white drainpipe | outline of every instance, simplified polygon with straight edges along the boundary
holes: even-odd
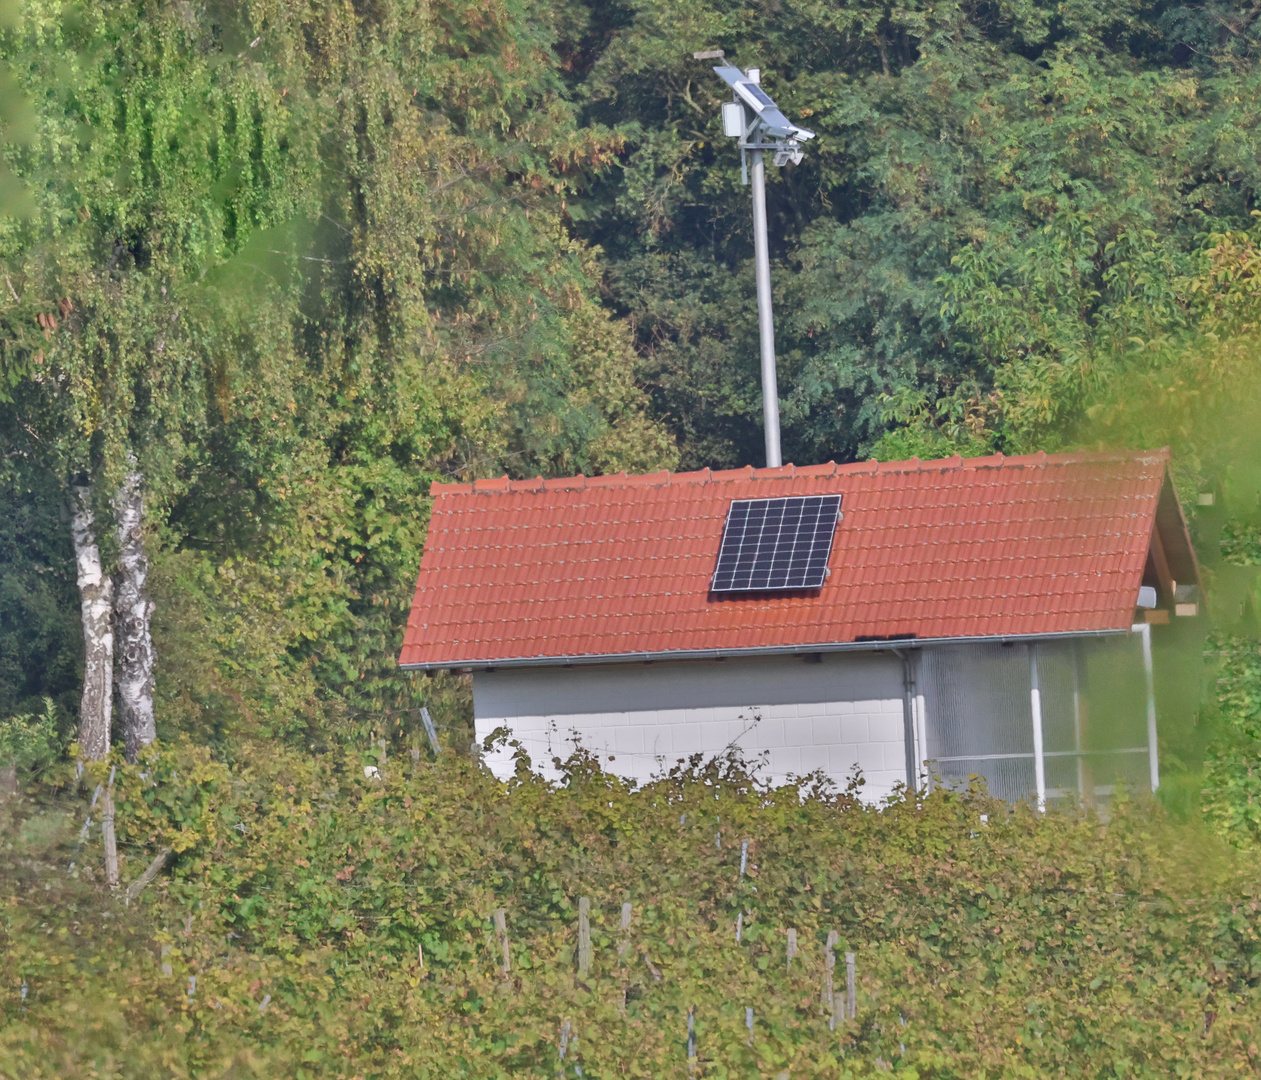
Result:
[[[1147,703],[1147,734],[1149,761],[1149,771],[1151,792],[1157,792],[1159,785],[1159,770],[1157,720],[1154,689],[1153,664],[1150,623],[1134,624],[1132,629],[1140,633],[1143,656]]]
[[[1037,807],[1040,813],[1046,811],[1046,787],[1042,708],[1037,659],[1036,646],[1031,644],[1029,648],[1031,679],[1031,709]]]

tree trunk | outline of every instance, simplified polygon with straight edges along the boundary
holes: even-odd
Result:
[[[126,757],[134,763],[141,748],[156,739],[154,708],[154,672],[156,656],[151,633],[151,618],[154,606],[147,592],[148,568],[142,529],[143,509],[142,473],[133,468],[127,475],[115,501],[119,554],[118,583],[115,602],[120,713]]]
[[[84,755],[92,761],[108,755],[110,745],[114,660],[113,617],[113,582],[103,571],[100,550],[95,537],[90,487],[84,483],[72,487],[71,528],[75,552],[84,639],[84,672],[80,714],[79,743]]]

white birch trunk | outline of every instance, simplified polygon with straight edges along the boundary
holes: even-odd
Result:
[[[112,707],[114,659],[113,618],[113,581],[103,570],[100,551],[95,535],[90,486],[76,484],[72,489],[71,528],[76,560],[84,641],[84,672],[80,714],[79,743],[84,755],[91,760],[103,758],[109,753]]]
[[[154,672],[156,656],[151,633],[151,618],[154,606],[148,595],[147,584],[148,565],[144,547],[142,474],[134,467],[127,475],[115,501],[119,556],[118,582],[115,601],[116,627],[118,638],[117,659],[120,714],[126,758],[134,763],[141,748],[156,739],[154,709]]]

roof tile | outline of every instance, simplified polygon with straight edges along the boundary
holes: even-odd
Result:
[[[511,481],[504,477],[468,484],[434,485],[432,521],[400,662],[442,666],[529,659],[829,645],[912,633],[921,638],[1122,630],[1130,625],[1169,455],[1161,453],[1052,455],[853,464]],[[814,593],[715,598],[707,591],[728,508],[733,499],[838,492],[844,496],[827,582]]]

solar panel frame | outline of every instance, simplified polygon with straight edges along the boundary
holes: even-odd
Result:
[[[820,588],[825,580],[841,509],[842,494],[733,500],[729,509],[709,590],[716,593],[732,593],[809,590]]]

